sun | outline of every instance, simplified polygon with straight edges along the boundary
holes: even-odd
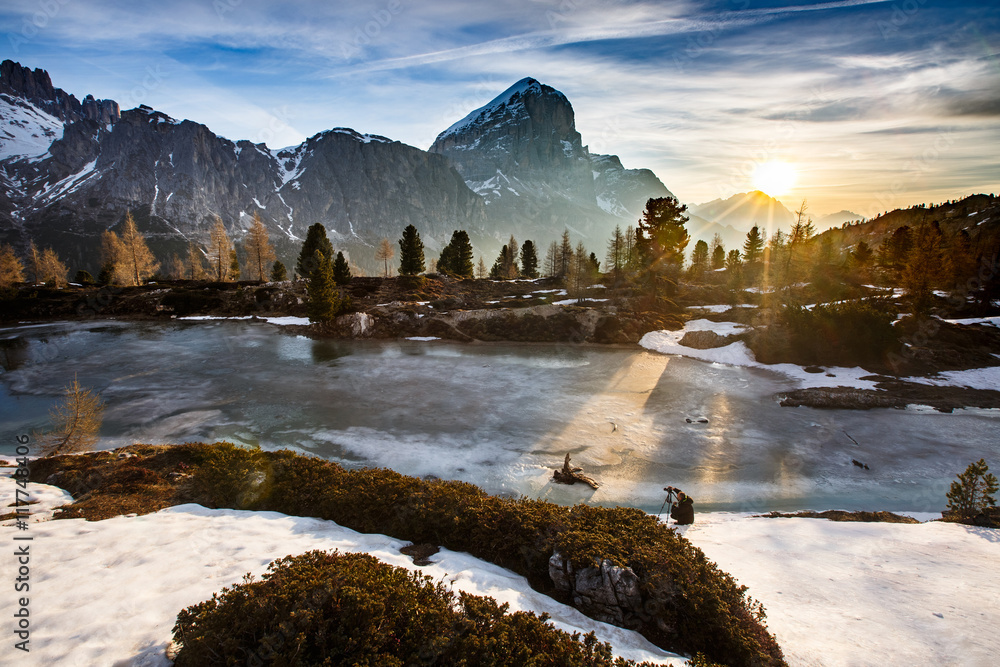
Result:
[[[769,161],[757,165],[753,179],[755,188],[773,197],[779,197],[787,193],[794,187],[796,180],[796,169],[792,164],[781,161]]]

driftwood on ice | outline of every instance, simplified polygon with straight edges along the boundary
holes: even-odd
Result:
[[[582,474],[582,468],[576,467],[572,467],[570,463],[570,454],[566,453],[562,468],[554,470],[552,480],[557,483],[568,484],[573,484],[580,482],[588,485],[594,489],[599,488],[599,483],[588,476]]]

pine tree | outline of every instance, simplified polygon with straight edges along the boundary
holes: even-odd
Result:
[[[953,239],[947,259],[948,280],[949,286],[954,294],[963,295],[967,293],[969,286],[978,276],[978,268],[970,236],[967,230],[961,229]]]
[[[192,242],[190,242],[188,248],[187,273],[188,278],[192,280],[203,280],[205,276],[204,261],[204,256],[200,248]]]
[[[569,273],[573,258],[573,248],[570,239],[569,230],[564,230],[558,252],[557,257],[559,266],[557,276],[564,279]]]
[[[388,261],[394,257],[395,252],[390,242],[387,238],[382,238],[379,243],[378,247],[375,254],[375,260],[384,262],[384,276],[388,278]]]
[[[398,241],[400,252],[400,261],[399,274],[405,276],[415,276],[425,271],[424,245],[416,228],[411,224],[404,229],[403,235]]]
[[[932,290],[936,283],[944,264],[943,243],[943,236],[936,222],[934,223],[921,225],[913,236],[913,243],[901,276],[901,282],[906,292],[914,314],[925,315],[930,309],[932,301]]]
[[[314,267],[307,288],[309,299],[309,317],[312,322],[329,322],[335,318],[340,309],[340,301],[334,278],[332,262],[317,249],[314,256],[314,261],[309,264]]]
[[[620,225],[616,225],[615,229],[611,238],[608,243],[605,264],[607,272],[611,273],[615,284],[619,284],[626,262],[625,237],[621,229]]]
[[[334,254],[333,247],[327,235],[325,227],[320,223],[315,223],[309,227],[297,260],[295,269],[299,277],[307,280],[311,278],[313,271],[318,267],[314,264],[316,250],[320,251],[325,258],[332,258]]]
[[[24,268],[21,262],[16,255],[12,246],[3,243],[0,247],[0,290],[9,291],[16,283],[24,282]]]
[[[999,490],[997,477],[990,472],[985,460],[981,458],[978,462],[971,463],[964,472],[957,475],[958,481],[952,483],[946,495],[948,501],[947,506],[958,518],[971,518],[996,505],[995,495]]]
[[[717,270],[721,269],[725,266],[726,258],[726,253],[721,236],[716,233],[713,238],[710,250],[711,266],[712,270]]]
[[[236,248],[234,247],[230,250],[229,279],[233,281],[239,281],[241,276],[240,265]]]
[[[57,254],[52,248],[46,248],[42,253],[38,265],[39,274],[44,282],[49,285],[58,286],[64,286],[68,285],[68,267],[62,263]]]
[[[103,418],[104,403],[97,395],[81,387],[75,377],[73,382],[64,389],[64,399],[49,412],[54,428],[38,437],[43,452],[47,455],[65,454],[86,449],[98,441],[97,437]]]
[[[476,277],[479,279],[485,279],[487,276],[487,271],[486,266],[484,260],[482,256],[480,256],[477,264],[476,271]]]
[[[520,271],[518,264],[518,257],[520,250],[519,245],[512,234],[507,245],[508,249],[508,256],[504,268],[507,279],[515,279],[519,277]]]
[[[287,272],[284,264],[280,261],[275,261],[272,266],[270,278],[271,282],[283,282],[287,280]]]
[[[547,277],[555,277],[559,275],[559,271],[561,267],[561,263],[559,259],[560,248],[558,243],[553,241],[548,248],[545,259],[544,272]]]
[[[342,251],[337,251],[336,258],[333,267],[333,275],[336,285],[341,286],[349,284],[352,278],[350,267]]]
[[[468,234],[463,230],[455,230],[448,245],[442,251],[437,264],[437,271],[460,278],[472,278],[475,270],[473,263],[473,249]]]
[[[521,248],[520,262],[521,264],[521,273],[527,278],[534,279],[539,277],[538,266],[538,258],[534,243],[530,240],[526,240]]]
[[[228,275],[230,262],[230,254],[232,247],[221,218],[217,217],[210,235],[210,242],[207,254],[212,271],[212,278],[218,282],[226,281]]]
[[[691,258],[691,263],[689,271],[691,275],[697,278],[701,276],[707,268],[709,259],[709,245],[703,240],[699,239],[696,243]]]
[[[107,270],[106,283],[99,277],[100,284],[127,284],[128,278],[122,260],[124,252],[121,242],[116,233],[110,230],[105,230],[102,235],[101,256],[102,275]]]
[[[672,197],[652,198],[648,200],[639,224],[636,243],[641,267],[647,271],[654,290],[662,283],[669,295],[676,291],[677,280],[684,261],[684,253],[689,241],[689,235],[684,225],[689,220],[684,214],[687,208]]]
[[[157,271],[159,265],[150,251],[143,236],[139,232],[131,213],[127,211],[120,239],[120,253],[118,266],[127,284],[135,286],[140,285]]]
[[[30,240],[29,249],[27,259],[27,267],[31,277],[31,283],[34,285],[44,280],[42,273],[42,254],[37,248],[33,240]]]
[[[759,227],[755,225],[747,234],[743,247],[743,260],[749,268],[754,269],[761,260],[764,246],[764,240],[760,233]]]
[[[248,232],[244,246],[247,260],[248,276],[251,280],[263,281],[267,279],[269,264],[275,260],[275,253],[269,242],[268,232],[261,220],[259,215],[255,210],[252,224]]]
[[[510,252],[508,246],[504,245],[501,250],[490,271],[490,278],[494,280],[503,280],[507,279],[508,269],[510,265]]]
[[[566,276],[566,283],[571,295],[581,302],[585,299],[587,289],[595,282],[597,273],[594,263],[595,256],[587,251],[582,241],[579,241],[571,259],[569,271]]]

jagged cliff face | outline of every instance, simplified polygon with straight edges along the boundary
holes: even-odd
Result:
[[[16,121],[17,136],[0,137],[0,239],[24,246],[29,238],[54,248],[75,267],[96,269],[100,233],[121,223],[126,211],[131,210],[160,260],[183,251],[188,241],[204,242],[217,215],[238,240],[257,212],[286,261],[295,256],[309,224],[324,223],[338,247],[353,253],[361,264],[380,237],[395,239],[408,223],[417,226],[430,250],[444,246],[455,228],[482,233],[486,223],[485,204],[467,185],[445,158],[387,139],[338,128],[317,135],[298,146],[276,151],[247,141],[233,142],[192,121],[179,121],[145,106],[123,112],[110,123],[73,112],[72,98],[52,86],[44,72],[4,66],[13,75],[6,89],[21,91],[20,98],[8,93],[0,102],[0,115]],[[45,95],[52,97],[40,106],[31,101]]]
[[[615,225],[635,224],[649,197],[671,196],[669,191],[650,170],[626,170],[616,156],[591,155],[576,128],[573,107],[562,93],[531,78],[518,82],[483,107],[474,111],[439,135],[429,151],[448,156],[465,179],[467,184],[487,201],[491,226],[502,236],[507,228],[518,236],[545,242],[558,236],[567,228],[596,248],[609,237]]]
[[[0,93],[15,98],[21,98],[45,112],[64,121],[69,122],[84,119],[94,120],[106,124],[116,122],[120,116],[119,104],[113,100],[95,100],[93,96],[87,95],[82,103],[73,96],[60,89],[54,87],[47,72],[40,69],[31,70],[13,61],[5,60],[0,65]]]
[[[0,240],[23,250],[31,239],[41,246],[53,246],[71,267],[96,271],[101,233],[118,226],[130,210],[158,258],[165,263],[173,253],[185,254],[188,242],[204,243],[217,216],[222,219],[232,237],[239,241],[256,212],[264,222],[283,262],[293,262],[309,225],[323,223],[336,247],[347,251],[357,263],[374,271],[373,249],[380,238],[396,239],[407,224],[417,227],[432,259],[458,228],[466,230],[488,263],[511,234],[543,246],[569,230],[599,254],[615,225],[635,224],[648,198],[671,194],[650,170],[626,170],[616,156],[591,155],[575,128],[573,108],[562,93],[528,78],[442,133],[429,152],[382,137],[339,128],[317,134],[300,145],[278,150],[245,141],[234,142],[191,120],[176,120],[145,106],[121,112],[112,100],[77,99],[52,85],[47,73],[6,61],[0,69]]]

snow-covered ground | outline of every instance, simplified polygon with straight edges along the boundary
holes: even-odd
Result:
[[[755,519],[743,514],[700,514],[685,535],[723,569],[735,577],[766,607],[768,625],[779,641],[790,665],[953,665],[989,667],[997,665],[1000,654],[1000,567],[1000,530],[941,523],[903,524],[834,522],[814,519]]]
[[[555,626],[569,632],[595,632],[601,640],[611,642],[617,656],[679,666],[687,661],[658,649],[636,633],[596,621],[531,589],[524,577],[466,554],[443,550],[429,558],[433,564],[419,568],[398,550],[410,543],[378,534],[361,534],[328,521],[264,512],[207,509],[191,504],[169,508],[151,515],[119,517],[94,523],[78,519],[32,523],[28,531],[17,531],[18,536],[31,536],[30,608],[31,620],[30,653],[19,655],[10,647],[12,622],[5,621],[8,645],[3,648],[14,664],[46,666],[101,665],[157,667],[171,664],[164,656],[178,611],[208,598],[223,587],[239,583],[248,571],[259,577],[274,558],[315,549],[370,553],[385,562],[418,571],[461,591],[494,597],[499,603],[509,603],[511,611],[528,610],[548,613]],[[29,483],[36,505],[30,506],[41,518],[72,498],[54,487]],[[16,578],[14,557],[0,558],[0,576],[8,583]],[[14,499],[14,481],[5,476],[0,487],[0,502],[9,505]],[[4,618],[11,619],[14,592],[4,597]],[[8,525],[1,528],[9,545],[16,529]]]
[[[444,550],[431,557],[432,564],[419,569],[398,550],[407,543],[386,536],[356,533],[331,522],[272,513],[206,509],[197,505],[183,505],[145,516],[120,517],[98,522],[71,520],[34,522],[23,535],[31,535],[31,653],[18,657],[18,665],[169,665],[164,654],[177,611],[241,580],[245,573],[262,574],[272,559],[313,549],[369,552],[387,563],[417,570],[456,588],[509,603],[511,609],[550,613],[555,626],[568,631],[593,632],[613,645],[616,655],[680,666],[684,660],[658,650],[637,634],[594,621],[530,589],[523,577],[468,555]],[[725,571],[737,578],[767,609],[769,625],[792,665],[951,665],[992,666],[1000,652],[1000,605],[1000,531],[939,523],[909,524],[841,523],[812,519],[762,519],[743,514],[697,514],[696,523],[681,530]],[[31,483],[34,517],[43,518],[70,496],[53,487]],[[5,476],[0,487],[0,502],[11,503],[14,483]],[[13,558],[0,559],[0,577],[13,580]]]
[[[737,334],[745,330],[744,325],[731,322],[716,322],[704,319],[696,319],[686,323],[683,329],[675,331],[656,331],[648,333],[638,343],[646,349],[664,354],[671,354],[716,363],[769,370],[781,373],[797,381],[802,388],[843,387],[862,389],[876,389],[876,382],[862,378],[873,374],[859,367],[823,367],[823,373],[805,372],[804,367],[793,364],[765,364],[757,361],[752,351],[741,340],[722,347],[702,350],[685,346],[680,343],[686,333],[694,331],[712,331],[721,336]],[[917,377],[903,378],[911,382],[936,386],[968,387],[978,389],[1000,389],[1000,366],[968,370],[943,372],[931,378]],[[1000,321],[1000,317],[947,321],[958,324],[984,324],[997,326]]]
[[[742,340],[722,347],[707,349],[695,349],[680,344],[686,333],[694,331],[712,331],[722,336],[740,333],[745,329],[743,325],[731,322],[715,322],[704,319],[688,321],[683,329],[675,331],[666,330],[649,332],[638,343],[646,349],[664,354],[672,354],[710,362],[775,371],[797,380],[801,387],[848,387],[862,389],[874,389],[877,385],[874,381],[860,379],[872,374],[861,368],[826,367],[822,373],[808,373],[803,367],[793,364],[766,364],[756,361],[753,353]]]

